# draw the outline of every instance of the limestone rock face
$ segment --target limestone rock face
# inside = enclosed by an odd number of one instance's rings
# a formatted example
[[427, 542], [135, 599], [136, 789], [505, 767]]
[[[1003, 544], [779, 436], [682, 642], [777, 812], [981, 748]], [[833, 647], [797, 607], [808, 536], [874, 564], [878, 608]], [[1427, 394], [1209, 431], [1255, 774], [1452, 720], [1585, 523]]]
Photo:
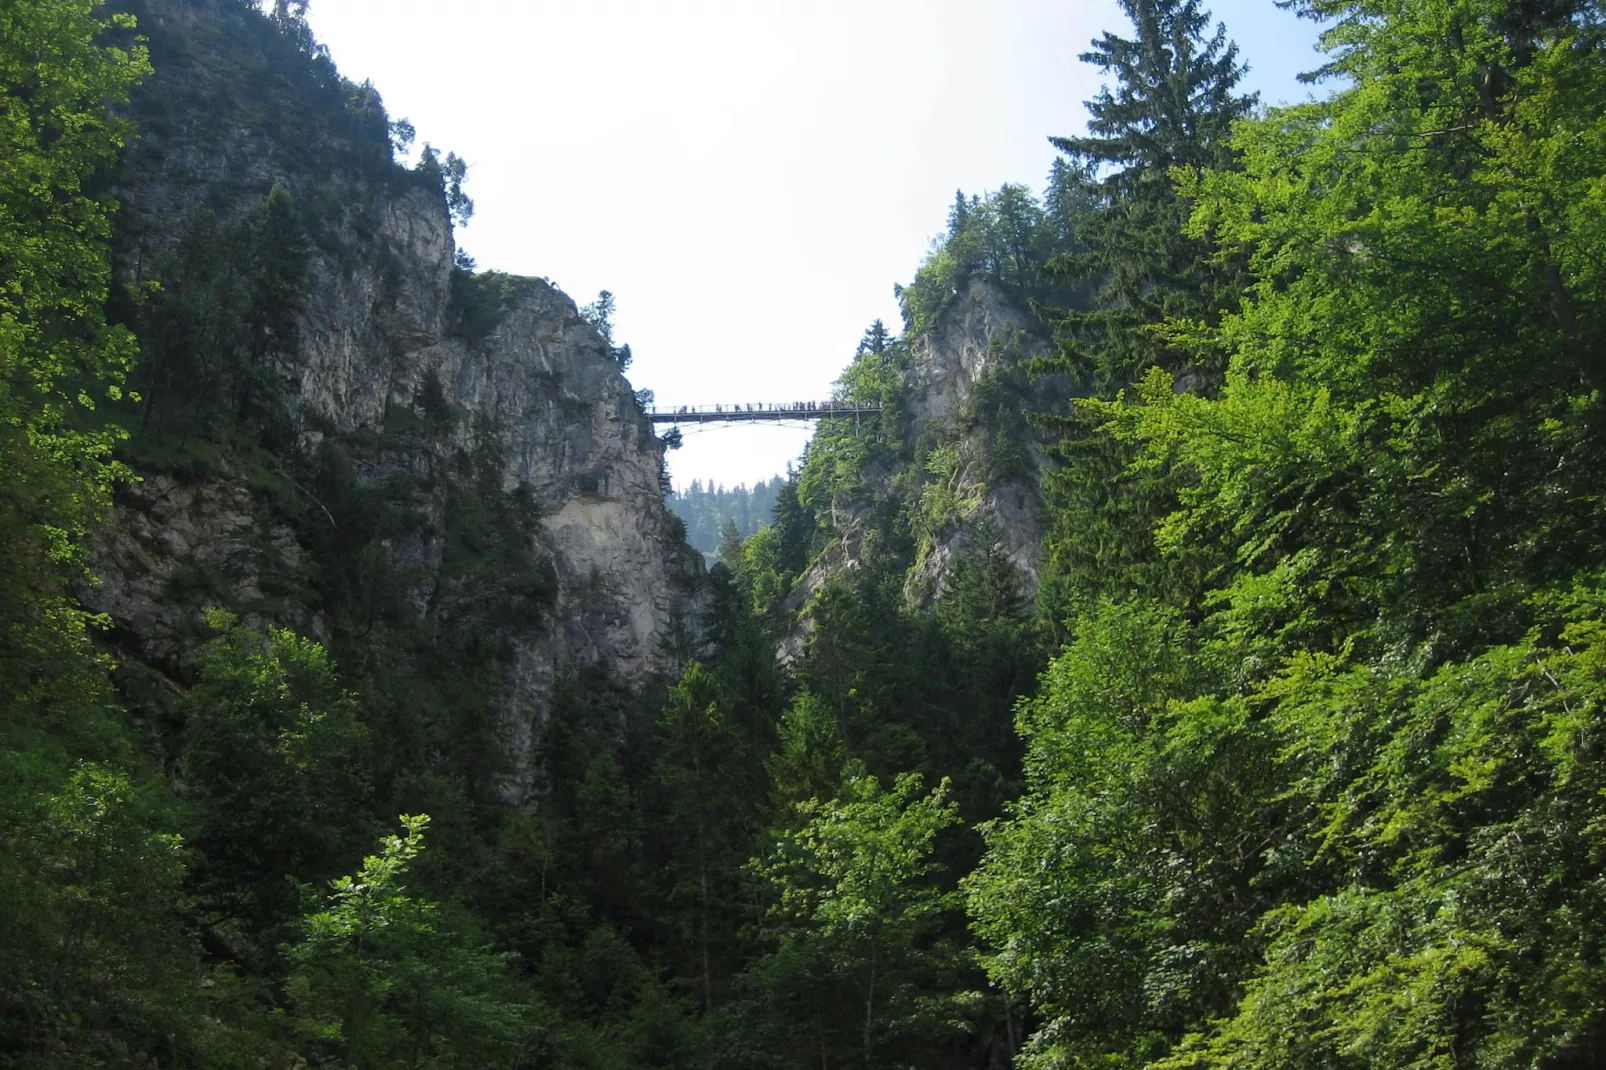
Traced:
[[[1026, 411], [1053, 411], [1069, 393], [1069, 384], [1056, 378], [1037, 379], [1024, 372], [1024, 362], [1050, 354], [1050, 344], [1039, 321], [988, 276], [972, 276], [927, 331], [912, 339], [903, 397], [910, 428], [908, 452], [918, 455], [921, 443], [939, 443], [951, 451], [952, 473], [904, 483], [919, 488], [934, 478], [946, 479], [955, 506], [923, 549], [907, 577], [906, 594], [912, 602], [928, 607], [942, 596], [957, 563], [971, 553], [989, 549], [1002, 553], [1016, 569], [1024, 598], [1035, 595], [1040, 575], [1042, 475], [1053, 466], [1035, 433], [1024, 424]], [[897, 469], [867, 469], [862, 496], [832, 502], [832, 528], [837, 536], [798, 580], [784, 605], [798, 619], [797, 629], [781, 643], [777, 655], [785, 662], [801, 651], [812, 626], [805, 609], [811, 597], [833, 576], [860, 567], [866, 523], [875, 500], [900, 493]]]
[[[1007, 357], [1040, 356], [1046, 351], [1041, 339], [1030, 336], [1041, 329], [1033, 316], [1013, 302], [987, 275], [975, 275], [966, 282], [964, 291], [954, 297], [930, 329], [912, 341], [912, 364], [908, 376], [908, 408], [917, 421], [953, 425], [960, 419], [962, 406], [982, 377]], [[1006, 353], [1006, 345], [1015, 344], [1017, 350]]]
[[[139, 285], [201, 214], [223, 226], [246, 217], [280, 184], [302, 205], [333, 204], [310, 250], [296, 303], [294, 381], [289, 417], [295, 439], [243, 456], [225, 450], [126, 487], [92, 548], [97, 582], [83, 588], [84, 603], [112, 618], [111, 641], [125, 676], [179, 689], [204, 634], [200, 610], [215, 603], [322, 638], [327, 630], [306, 538], [274, 503], [276, 493], [297, 500], [297, 514], [335, 527], [335, 516], [297, 476], [297, 464], [338, 443], [375, 442], [351, 478], [368, 490], [411, 479], [414, 528], [378, 538], [392, 572], [405, 576], [412, 611], [450, 628], [454, 603], [485, 594], [453, 589], [442, 581], [449, 502], [442, 474], [490, 459], [502, 492], [516, 492], [541, 519], [532, 553], [547, 562], [551, 586], [539, 618], [505, 634], [513, 652], [498, 690], [503, 737], [515, 771], [503, 794], [524, 799], [539, 777], [532, 751], [556, 681], [567, 672], [604, 663], [616, 684], [633, 689], [672, 667], [665, 639], [698, 614], [703, 590], [701, 557], [685, 546], [661, 499], [662, 448], [606, 342], [563, 293], [543, 279], [496, 276], [481, 288], [495, 307], [473, 330], [464, 329], [452, 227], [442, 192], [381, 158], [326, 176], [300, 162], [285, 143], [296, 131], [264, 135], [253, 124], [231, 122], [221, 102], [217, 114], [142, 119], [121, 189], [117, 268], [124, 285]], [[250, 86], [237, 87], [232, 38], [261, 30], [257, 15], [207, 0], [172, 0], [141, 11], [141, 26], [168, 63], [157, 66], [164, 102], [250, 101]], [[452, 418], [432, 435], [394, 433], [400, 417], [418, 422], [418, 398], [431, 392]], [[356, 152], [335, 138], [329, 158], [344, 161]]]
[[[991, 536], [1022, 577], [1024, 595], [1033, 596], [1039, 579], [1038, 556], [1042, 540], [1040, 479], [1051, 463], [1035, 437], [1020, 436], [1019, 455], [1006, 471], [989, 471], [987, 435], [995, 431], [986, 415], [975, 411], [975, 394], [987, 376], [1018, 368], [1024, 361], [1049, 355], [1050, 347], [1037, 320], [985, 276], [972, 277], [931, 328], [913, 342], [908, 399], [918, 435], [930, 428], [955, 440], [959, 462], [955, 496], [965, 504], [964, 514], [938, 534], [920, 567], [925, 589], [933, 596], [940, 595], [955, 560], [971, 550], [977, 531]], [[1063, 394], [1038, 381], [1030, 390], [999, 401], [1017, 411], [1028, 405], [1042, 412], [1051, 409]]]
[[[301, 569], [304, 556], [293, 531], [286, 525], [263, 520], [250, 487], [241, 479], [221, 478], [190, 482], [163, 475], [145, 479], [122, 491], [112, 520], [95, 544], [94, 571], [97, 580], [82, 593], [85, 603], [112, 618], [120, 636], [154, 664], [178, 665], [187, 662], [199, 635], [194, 602], [214, 602], [223, 596], [249, 603], [261, 602], [267, 590], [278, 590], [272, 578]], [[289, 605], [279, 614], [317, 634], [322, 625], [303, 605]]]

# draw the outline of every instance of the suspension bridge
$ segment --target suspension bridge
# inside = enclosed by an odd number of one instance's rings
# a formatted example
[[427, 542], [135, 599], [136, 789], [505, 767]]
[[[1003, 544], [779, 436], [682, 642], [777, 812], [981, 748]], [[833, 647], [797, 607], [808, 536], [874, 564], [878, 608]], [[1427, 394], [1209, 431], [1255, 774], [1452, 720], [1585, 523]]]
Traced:
[[822, 401], [824, 402], [749, 403], [652, 407], [647, 410], [648, 419], [655, 424], [721, 423], [739, 422], [813, 420], [846, 418], [855, 419], [880, 414], [880, 403], [859, 403], [843, 401]]

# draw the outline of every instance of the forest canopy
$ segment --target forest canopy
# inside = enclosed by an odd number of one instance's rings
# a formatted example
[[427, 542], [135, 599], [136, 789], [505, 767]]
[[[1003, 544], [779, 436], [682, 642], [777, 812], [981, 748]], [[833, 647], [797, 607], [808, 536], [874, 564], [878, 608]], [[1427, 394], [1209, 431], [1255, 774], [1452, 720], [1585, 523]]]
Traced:
[[[0, 894], [11, 924], [0, 948], [0, 1066], [19, 1067], [1033, 1068], [1598, 1066], [1606, 1055], [1606, 149], [1606, 18], [1594, 0], [1294, 0], [1323, 30], [1317, 99], [1268, 109], [1244, 91], [1238, 50], [1197, 0], [1120, 0], [1125, 20], [1081, 55], [1105, 80], [1039, 193], [1018, 183], [955, 199], [944, 230], [900, 293], [902, 333], [872, 323], [837, 383], [840, 397], [882, 403], [877, 419], [824, 422], [795, 471], [752, 489], [693, 485], [669, 501], [711, 566], [695, 571], [698, 616], [659, 638], [673, 673], [630, 690], [603, 663], [559, 675], [527, 745], [540, 770], [528, 800], [510, 802], [501, 687], [522, 637], [573, 611], [542, 548], [542, 505], [500, 478], [495, 438], [450, 402], [439, 375], [357, 432], [296, 425], [303, 304], [314, 268], [363, 256], [387, 196], [424, 198], [448, 229], [471, 212], [462, 159], [431, 148], [407, 166], [411, 126], [337, 72], [293, 3], [265, 12], [240, 0], [15, 0], [0, 9]], [[206, 608], [175, 626], [170, 665], [118, 663], [118, 628], [84, 608], [99, 532], [139, 481], [235, 487], [301, 555], [245, 604], [202, 568], [171, 576], [166, 594]], [[1027, 324], [1000, 341], [942, 421], [927, 406], [932, 348], [981, 299]], [[441, 259], [452, 344], [481, 346], [536, 282]], [[272, 162], [202, 189], [140, 260], [166, 156], [191, 140]], [[631, 354], [612, 341], [609, 293], [571, 314], [616, 383]], [[439, 584], [420, 611], [414, 551], [433, 522]], [[1036, 544], [1023, 556], [997, 503], [1018, 490]]]

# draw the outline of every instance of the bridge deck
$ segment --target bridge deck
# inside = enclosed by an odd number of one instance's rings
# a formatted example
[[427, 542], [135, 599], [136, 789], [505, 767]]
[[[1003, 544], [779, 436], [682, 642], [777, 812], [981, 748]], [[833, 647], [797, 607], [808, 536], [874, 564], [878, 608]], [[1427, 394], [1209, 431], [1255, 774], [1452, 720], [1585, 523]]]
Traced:
[[805, 420], [857, 417], [880, 414], [879, 403], [826, 402], [799, 402], [775, 404], [761, 403], [726, 405], [700, 405], [653, 408], [647, 412], [648, 419], [656, 424]]

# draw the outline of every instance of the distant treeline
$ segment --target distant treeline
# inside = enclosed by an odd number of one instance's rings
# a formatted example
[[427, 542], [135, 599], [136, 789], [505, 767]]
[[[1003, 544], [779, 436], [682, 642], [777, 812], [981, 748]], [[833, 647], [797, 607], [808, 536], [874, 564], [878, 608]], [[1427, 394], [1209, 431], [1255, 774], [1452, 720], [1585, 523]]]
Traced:
[[733, 524], [737, 534], [744, 538], [754, 534], [769, 521], [780, 489], [785, 481], [778, 474], [769, 481], [760, 481], [750, 488], [743, 484], [731, 488], [695, 480], [683, 491], [675, 491], [666, 499], [670, 509], [684, 521], [687, 531], [686, 539], [689, 544], [706, 555], [713, 555], [718, 551], [727, 523]]

